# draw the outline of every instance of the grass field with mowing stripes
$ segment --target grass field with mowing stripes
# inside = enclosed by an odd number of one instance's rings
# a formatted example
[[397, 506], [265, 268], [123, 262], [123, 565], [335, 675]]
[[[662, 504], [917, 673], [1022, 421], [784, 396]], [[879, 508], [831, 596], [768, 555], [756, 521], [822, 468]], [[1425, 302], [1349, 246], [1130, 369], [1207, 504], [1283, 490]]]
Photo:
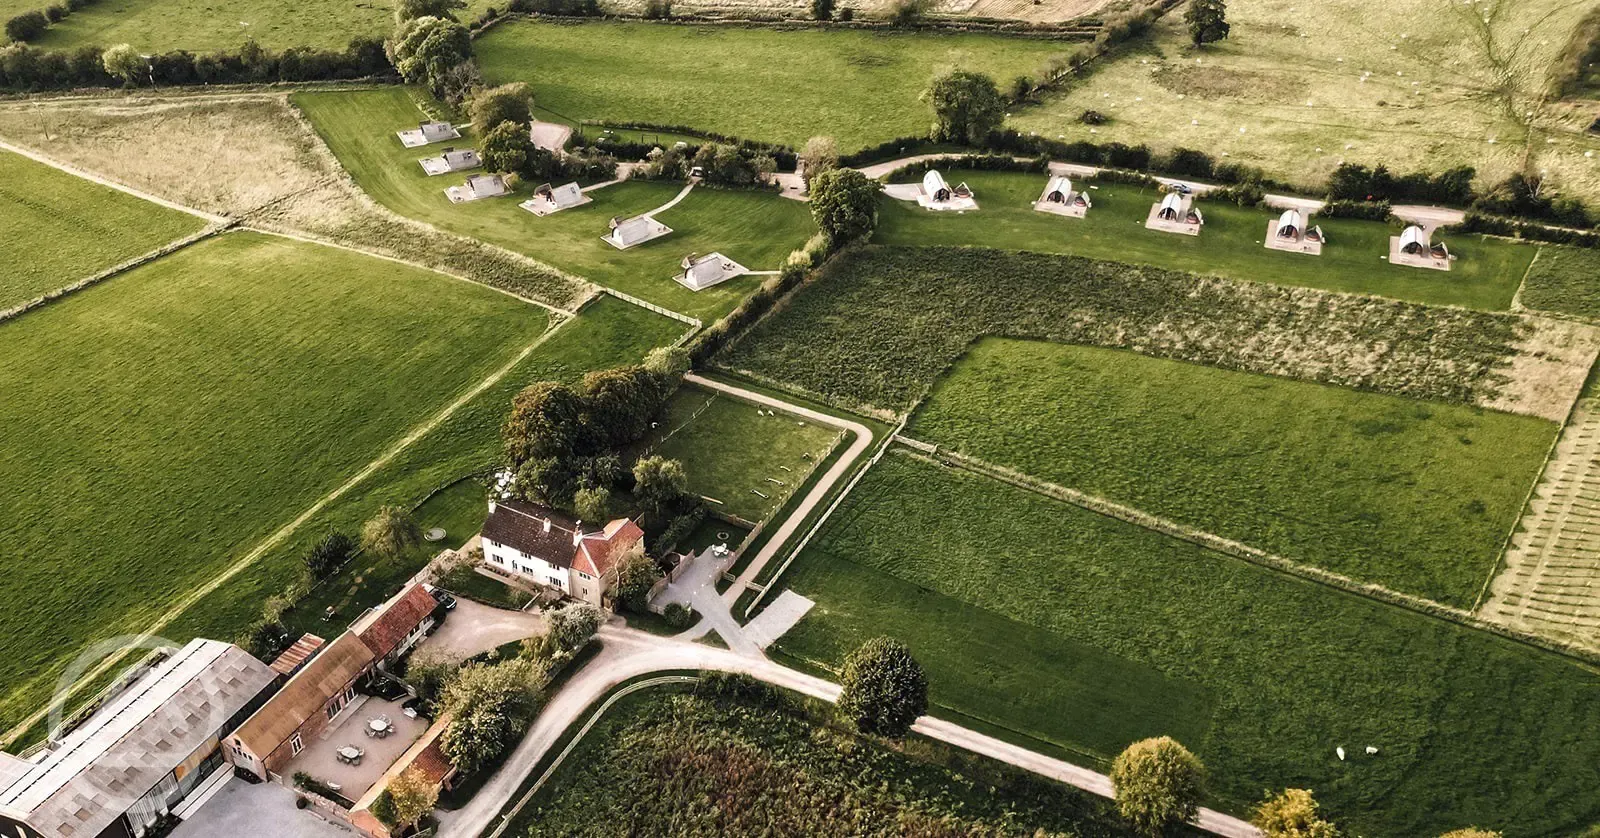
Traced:
[[1322, 227], [1328, 240], [1320, 256], [1269, 250], [1262, 243], [1276, 211], [1241, 207], [1221, 201], [1197, 201], [1206, 219], [1200, 235], [1192, 237], [1144, 228], [1150, 207], [1164, 196], [1151, 187], [1074, 179], [1074, 188], [1087, 191], [1094, 205], [1082, 220], [1032, 210], [1049, 179], [1044, 174], [950, 170], [942, 172], [950, 183], [967, 182], [973, 189], [981, 209], [969, 213], [931, 212], [911, 203], [884, 197], [875, 241], [893, 245], [953, 245], [1068, 254], [1223, 276], [1235, 279], [1376, 295], [1418, 302], [1505, 311], [1540, 246], [1475, 235], [1439, 236], [1458, 257], [1448, 272], [1394, 265], [1386, 261], [1390, 236], [1398, 236], [1402, 226], [1368, 221], [1311, 217], [1308, 223]]
[[401, 436], [497, 370], [548, 327], [545, 311], [479, 286], [339, 250], [249, 233], [233, 233], [207, 241], [0, 327], [0, 457], [8, 464], [0, 483], [0, 500], [12, 525], [3, 588], [9, 601], [29, 603], [0, 617], [1, 722], [14, 723], [47, 692], [54, 672], [89, 641], [147, 626], [185, 591], [201, 584], [394, 444]]
[[[777, 647], [784, 655], [836, 666], [864, 638], [887, 633], [906, 641], [929, 671], [934, 701], [1003, 730], [1106, 757], [1153, 727], [1181, 738], [1208, 764], [1214, 804], [1240, 812], [1269, 788], [1309, 787], [1352, 835], [1431, 835], [1476, 823], [1515, 836], [1572, 834], [1600, 820], [1600, 677], [1594, 669], [1478, 631], [1279, 574], [972, 474], [893, 453], [874, 468], [787, 576], [786, 584], [818, 604]], [[1176, 693], [1123, 693], [1129, 672], [1148, 672], [1178, 686]], [[993, 630], [1013, 620], [1031, 628], [1015, 634]]]
[[[672, 280], [685, 254], [720, 252], [752, 270], [776, 270], [790, 251], [802, 244], [815, 231], [807, 205], [766, 192], [699, 189], [658, 218], [675, 233], [621, 252], [602, 240], [612, 216], [628, 217], [663, 206], [682, 190], [683, 183], [630, 182], [591, 192], [592, 203], [541, 218], [517, 206], [538, 184], [526, 184], [514, 195], [453, 206], [444, 195], [445, 187], [463, 182], [466, 174], [427, 176], [416, 161], [437, 154], [450, 143], [405, 150], [393, 133], [423, 117], [406, 89], [397, 87], [369, 91], [296, 94], [293, 98], [358, 183], [380, 203], [401, 214], [516, 251], [585, 278], [709, 322], [729, 310], [760, 283], [761, 277], [743, 277], [695, 293]], [[469, 133], [453, 145], [473, 146], [477, 139]]]
[[22, 304], [202, 229], [206, 223], [198, 217], [157, 205], [9, 152], [0, 151], [0, 261], [5, 267], [0, 273], [0, 311]]
[[982, 71], [1004, 84], [1019, 74], [1036, 75], [1048, 60], [1071, 49], [1067, 42], [986, 34], [802, 29], [781, 31], [763, 27], [667, 25], [636, 22], [568, 23], [517, 21], [499, 25], [475, 41], [475, 53], [489, 82], [526, 81], [532, 85], [539, 104], [569, 118], [682, 125], [747, 139], [801, 146], [810, 135], [833, 135], [843, 152], [927, 131], [933, 116], [919, 96], [935, 76], [954, 69]]
[[991, 338], [978, 341], [912, 416], [908, 435], [1337, 573], [1464, 609], [1471, 609], [1538, 474], [1559, 427], [1547, 420], [1204, 367], [1116, 350]]

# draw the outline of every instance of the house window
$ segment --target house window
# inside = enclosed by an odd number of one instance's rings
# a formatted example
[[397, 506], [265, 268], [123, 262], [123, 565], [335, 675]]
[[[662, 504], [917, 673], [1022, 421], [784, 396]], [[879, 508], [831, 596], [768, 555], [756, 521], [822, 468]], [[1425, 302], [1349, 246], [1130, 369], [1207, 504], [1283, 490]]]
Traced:
[[584, 580], [589, 580], [593, 578], [586, 573], [578, 570], [579, 577]]
[[296, 732], [291, 738], [290, 743], [292, 756], [296, 756], [304, 750], [300, 732]]
[[565, 589], [565, 581], [553, 575], [547, 578], [551, 586]]

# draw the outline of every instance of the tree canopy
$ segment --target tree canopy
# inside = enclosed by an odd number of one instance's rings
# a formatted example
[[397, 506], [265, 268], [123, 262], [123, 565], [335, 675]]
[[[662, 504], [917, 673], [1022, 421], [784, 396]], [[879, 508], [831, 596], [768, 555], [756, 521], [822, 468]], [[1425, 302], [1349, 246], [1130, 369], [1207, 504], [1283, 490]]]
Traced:
[[1263, 832], [1266, 838], [1339, 838], [1341, 833], [1332, 823], [1319, 816], [1319, 807], [1310, 790], [1289, 788], [1276, 795], [1267, 797], [1255, 810], [1252, 823]]
[[932, 107], [935, 118], [930, 135], [935, 141], [963, 143], [975, 146], [981, 145], [989, 135], [1000, 127], [1004, 120], [1006, 104], [995, 83], [990, 77], [979, 73], [957, 70], [936, 78], [922, 96]]
[[452, 717], [441, 739], [441, 748], [455, 767], [465, 774], [474, 774], [494, 761], [521, 736], [537, 708], [539, 692], [549, 683], [547, 671], [542, 663], [521, 658], [495, 665], [475, 664], [464, 667], [445, 689], [440, 700], [441, 711]]
[[884, 636], [869, 640], [846, 658], [841, 679], [843, 687], [836, 710], [862, 732], [897, 738], [905, 735], [917, 718], [926, 713], [928, 704], [928, 685], [925, 672], [903, 643]]
[[363, 525], [361, 541], [363, 548], [385, 557], [397, 556], [421, 542], [421, 530], [410, 512], [402, 507], [385, 505]]
[[839, 154], [836, 141], [830, 136], [814, 136], [808, 139], [799, 155], [799, 159], [803, 176], [809, 186], [816, 177], [826, 172], [837, 168], [839, 163]]
[[383, 793], [388, 799], [386, 810], [391, 819], [386, 823], [392, 827], [399, 827], [402, 831], [417, 824], [421, 819], [433, 810], [438, 800], [439, 788], [430, 781], [417, 766], [413, 766], [391, 781]]
[[485, 133], [509, 122], [521, 127], [524, 132], [532, 120], [532, 110], [534, 99], [531, 87], [523, 82], [513, 82], [477, 91], [470, 100], [469, 113], [478, 130]]
[[1114, 761], [1109, 775], [1114, 787], [1116, 805], [1119, 811], [1138, 831], [1151, 836], [1160, 836], [1170, 827], [1189, 822], [1196, 816], [1203, 793], [1204, 769], [1199, 759], [1172, 738], [1163, 736], [1139, 741], [1128, 746]]
[[625, 609], [641, 614], [647, 609], [650, 589], [663, 576], [654, 561], [647, 555], [641, 542], [632, 546], [618, 560], [618, 581], [616, 595], [617, 600]]
[[810, 179], [810, 205], [814, 219], [821, 230], [838, 244], [869, 236], [876, 225], [880, 185], [855, 169], [832, 169]]
[[1191, 39], [1194, 46], [1199, 47], [1207, 43], [1225, 39], [1232, 28], [1226, 20], [1226, 8], [1224, 0], [1191, 0], [1185, 11], [1184, 18], [1188, 25]]
[[423, 17], [432, 17], [455, 20], [454, 11], [467, 7], [465, 0], [397, 0], [394, 15], [397, 23]]
[[649, 510], [658, 513], [676, 504], [687, 492], [687, 478], [682, 462], [659, 456], [641, 458], [634, 466], [633, 473], [635, 481], [634, 496]]
[[424, 84], [437, 94], [443, 95], [447, 88], [455, 86], [455, 78], [462, 72], [457, 69], [472, 62], [471, 34], [464, 25], [444, 17], [424, 16], [404, 21], [399, 25], [390, 41], [386, 43], [386, 51], [392, 64], [406, 82]]
[[490, 172], [503, 173], [521, 172], [527, 169], [530, 157], [535, 149], [526, 127], [513, 122], [504, 121], [487, 130], [480, 142], [479, 152], [485, 169]]

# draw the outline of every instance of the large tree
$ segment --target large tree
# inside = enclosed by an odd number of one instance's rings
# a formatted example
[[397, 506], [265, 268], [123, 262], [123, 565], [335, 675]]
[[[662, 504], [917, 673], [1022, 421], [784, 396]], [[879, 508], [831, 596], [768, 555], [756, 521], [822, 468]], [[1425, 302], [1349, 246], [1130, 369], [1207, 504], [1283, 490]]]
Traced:
[[957, 70], [935, 79], [922, 96], [933, 109], [935, 120], [931, 130], [931, 137], [937, 141], [962, 143], [979, 147], [990, 134], [999, 128], [1004, 121], [1006, 104], [995, 83], [990, 77], [979, 73]]
[[395, 18], [397, 23], [423, 17], [434, 17], [455, 20], [454, 11], [467, 7], [465, 0], [398, 0], [395, 6]]
[[1226, 19], [1226, 8], [1224, 0], [1192, 0], [1185, 11], [1184, 18], [1188, 25], [1191, 39], [1195, 47], [1227, 38], [1231, 28]]
[[813, 216], [820, 229], [834, 241], [840, 244], [869, 236], [875, 228], [881, 185], [855, 169], [832, 169], [810, 179], [810, 204]]
[[928, 685], [925, 672], [903, 643], [885, 636], [869, 640], [846, 658], [841, 678], [843, 688], [837, 706], [838, 713], [862, 732], [897, 738], [905, 735], [917, 718], [927, 712]]
[[327, 534], [309, 549], [302, 559], [313, 580], [322, 581], [333, 575], [355, 551], [358, 545], [355, 539], [341, 532], [334, 531]]
[[515, 470], [528, 460], [545, 457], [570, 457], [579, 436], [582, 399], [572, 389], [561, 383], [548, 381], [528, 385], [513, 398], [512, 409], [501, 430], [504, 455], [508, 466]]
[[397, 556], [421, 542], [421, 532], [419, 526], [409, 511], [402, 507], [391, 505], [385, 505], [363, 525], [361, 539], [362, 548], [387, 558]]
[[1268, 838], [1339, 838], [1340, 832], [1332, 823], [1320, 817], [1317, 804], [1310, 790], [1289, 788], [1276, 795], [1268, 797], [1255, 810], [1252, 822]]
[[441, 17], [423, 16], [402, 22], [386, 45], [386, 50], [391, 62], [406, 82], [424, 84], [437, 94], [442, 94], [460, 72], [457, 68], [470, 63], [472, 58], [470, 33], [466, 27], [456, 21]]
[[813, 180], [823, 173], [837, 168], [839, 163], [839, 155], [836, 141], [830, 136], [814, 136], [808, 139], [799, 155], [802, 174], [809, 188]]
[[687, 477], [681, 462], [657, 455], [643, 458], [636, 462], [633, 469], [635, 481], [634, 495], [642, 505], [651, 511], [658, 514], [669, 508], [683, 497], [687, 490]]
[[612, 450], [638, 441], [649, 431], [651, 422], [658, 416], [664, 405], [667, 390], [663, 378], [641, 365], [590, 372], [584, 377], [581, 389], [583, 404], [583, 425], [587, 437], [586, 444], [591, 451]]
[[600, 610], [587, 603], [573, 602], [546, 613], [547, 631], [525, 643], [524, 647], [532, 656], [558, 662], [564, 661], [577, 653], [593, 638], [601, 622]]
[[103, 69], [110, 75], [121, 80], [128, 85], [135, 85], [149, 79], [149, 62], [129, 44], [120, 44], [107, 49], [102, 56]]
[[507, 173], [523, 173], [529, 169], [529, 162], [536, 150], [525, 126], [512, 122], [502, 122], [486, 131], [480, 143], [479, 151], [485, 169], [490, 172]]
[[469, 112], [479, 132], [487, 132], [506, 122], [514, 123], [525, 128], [532, 120], [533, 94], [529, 85], [523, 82], [514, 82], [480, 90], [470, 100]]
[[638, 613], [644, 613], [648, 606], [650, 588], [663, 576], [655, 563], [645, 552], [642, 541], [629, 548], [617, 561], [618, 575], [616, 599], [625, 609]]
[[464, 774], [471, 775], [489, 765], [519, 739], [537, 708], [539, 692], [548, 684], [547, 672], [542, 663], [524, 659], [517, 659], [494, 665], [477, 664], [466, 666], [446, 688], [440, 699], [441, 712], [452, 717], [442, 737], [441, 748], [454, 766]]
[[1117, 809], [1138, 831], [1151, 836], [1161, 836], [1168, 828], [1191, 821], [1197, 813], [1203, 792], [1204, 768], [1198, 758], [1169, 736], [1142, 740], [1129, 745], [1113, 762], [1110, 773]]
[[430, 781], [417, 766], [413, 766], [391, 781], [383, 793], [389, 797], [388, 811], [392, 818], [388, 825], [402, 832], [414, 826], [435, 808], [439, 794], [439, 787]]

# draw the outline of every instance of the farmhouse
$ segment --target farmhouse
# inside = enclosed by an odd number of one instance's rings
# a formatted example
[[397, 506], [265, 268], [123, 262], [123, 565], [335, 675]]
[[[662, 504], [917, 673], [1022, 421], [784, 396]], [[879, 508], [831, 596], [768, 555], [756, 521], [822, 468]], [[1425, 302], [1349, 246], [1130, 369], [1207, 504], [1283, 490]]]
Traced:
[[954, 187], [949, 186], [940, 173], [935, 170], [931, 170], [924, 175], [917, 198], [918, 205], [931, 210], [940, 211], [948, 210], [963, 211], [979, 209], [971, 190], [964, 182]]
[[459, 138], [461, 133], [448, 122], [432, 121], [420, 123], [417, 129], [398, 131], [397, 135], [405, 147], [410, 148], [418, 147]]
[[1153, 205], [1145, 226], [1151, 229], [1197, 236], [1204, 221], [1202, 213], [1194, 205], [1190, 196], [1174, 191], [1166, 194], [1161, 201]]
[[712, 253], [704, 256], [688, 255], [681, 262], [683, 272], [673, 277], [676, 281], [695, 292], [744, 274], [748, 272], [744, 267], [719, 253]]
[[572, 182], [554, 188], [548, 183], [540, 185], [535, 191], [534, 197], [518, 205], [540, 217], [588, 203], [592, 200], [584, 193], [576, 182]]
[[475, 148], [457, 149], [447, 147], [439, 156], [424, 158], [419, 161], [426, 174], [432, 176], [473, 169], [482, 166], [481, 158]]
[[1276, 219], [1269, 221], [1264, 246], [1269, 249], [1320, 255], [1324, 239], [1320, 227], [1308, 227], [1304, 216], [1299, 210], [1291, 208], [1286, 210]]
[[601, 238], [619, 249], [626, 249], [669, 234], [673, 230], [647, 214], [629, 219], [613, 218], [610, 223], [611, 233]]
[[1092, 204], [1086, 192], [1074, 192], [1072, 182], [1067, 176], [1058, 175], [1050, 177], [1044, 191], [1034, 205], [1034, 210], [1072, 217], [1084, 217]]
[[1390, 237], [1390, 262], [1394, 264], [1449, 271], [1453, 257], [1444, 243], [1431, 243], [1429, 233], [1424, 227], [1412, 225], [1405, 228], [1398, 237]]
[[470, 175], [464, 185], [446, 188], [445, 192], [451, 203], [463, 203], [490, 197], [504, 196], [510, 192], [502, 176], [493, 174]]
[[50, 744], [43, 757], [30, 762], [0, 755], [0, 834], [30, 838], [128, 838], [147, 834], [161, 818], [224, 767], [224, 753], [218, 744], [269, 695], [276, 676], [266, 665], [232, 644], [198, 638], [179, 650], [168, 650], [73, 730]]
[[643, 540], [643, 531], [631, 520], [624, 518], [613, 520], [602, 528], [588, 527], [558, 511], [544, 505], [513, 499], [489, 501], [489, 513], [481, 533], [485, 560], [492, 566], [597, 606], [604, 606], [617, 582], [617, 566], [622, 554]]

